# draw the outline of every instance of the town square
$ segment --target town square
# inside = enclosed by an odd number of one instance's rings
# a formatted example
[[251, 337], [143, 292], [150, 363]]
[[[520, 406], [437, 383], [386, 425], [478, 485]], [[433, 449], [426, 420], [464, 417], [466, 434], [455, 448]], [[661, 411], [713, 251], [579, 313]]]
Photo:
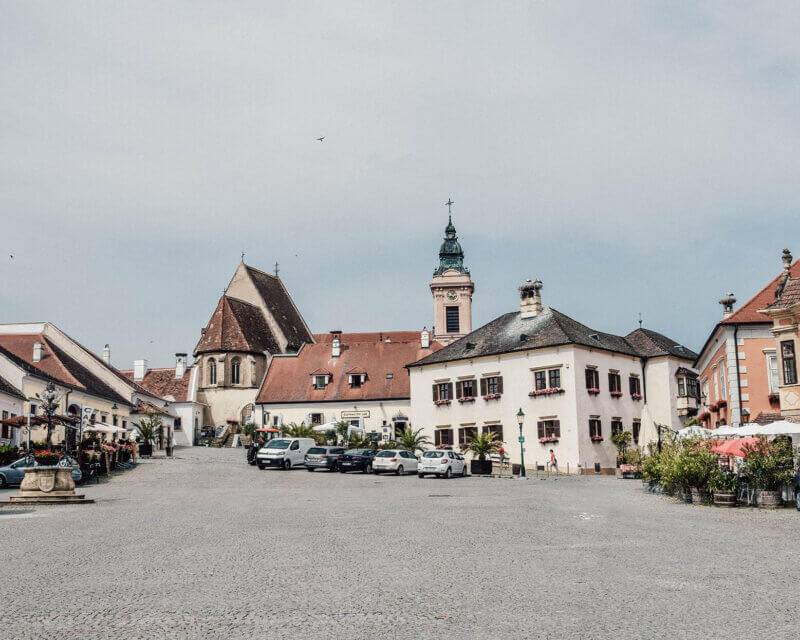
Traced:
[[4, 116], [0, 195], [0, 535], [5, 579], [0, 589], [0, 619], [12, 638], [665, 638], [796, 637], [799, 606], [796, 532], [800, 521], [800, 267], [796, 69], [798, 8], [721, 3], [456, 2], [68, 3], [0, 1], [0, 108]]

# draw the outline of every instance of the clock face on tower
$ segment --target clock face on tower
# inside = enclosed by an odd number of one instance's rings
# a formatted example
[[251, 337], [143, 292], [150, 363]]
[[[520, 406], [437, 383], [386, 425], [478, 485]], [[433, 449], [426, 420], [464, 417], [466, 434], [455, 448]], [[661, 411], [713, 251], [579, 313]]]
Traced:
[[447, 291], [446, 296], [449, 300], [454, 301], [458, 299], [458, 294], [454, 289], [453, 291], [452, 289]]

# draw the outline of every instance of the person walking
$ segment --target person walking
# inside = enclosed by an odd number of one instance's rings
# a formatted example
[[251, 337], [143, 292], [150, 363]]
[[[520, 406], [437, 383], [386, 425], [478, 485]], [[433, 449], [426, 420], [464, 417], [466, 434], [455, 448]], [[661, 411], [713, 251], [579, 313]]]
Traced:
[[558, 471], [557, 460], [553, 450], [552, 447], [549, 451], [550, 455], [550, 459], [548, 463], [548, 466], [552, 468], [555, 472], [557, 475]]

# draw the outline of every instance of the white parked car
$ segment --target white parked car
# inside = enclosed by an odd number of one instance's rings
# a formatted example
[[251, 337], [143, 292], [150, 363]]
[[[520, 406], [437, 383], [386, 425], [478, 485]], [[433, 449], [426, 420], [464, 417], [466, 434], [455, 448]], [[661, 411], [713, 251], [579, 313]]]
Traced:
[[305, 456], [309, 449], [315, 446], [315, 441], [311, 438], [277, 438], [267, 442], [257, 453], [256, 460], [258, 467], [262, 470], [268, 467], [278, 467], [286, 470], [305, 465]]
[[416, 456], [411, 452], [407, 450], [382, 450], [377, 453], [372, 462], [373, 473], [376, 474], [388, 472], [392, 472], [398, 475], [417, 472], [418, 466], [418, 461]]
[[449, 478], [455, 475], [467, 476], [467, 468], [466, 461], [462, 455], [451, 450], [432, 450], [423, 452], [418, 468], [418, 477], [422, 478], [426, 475], [434, 475]]

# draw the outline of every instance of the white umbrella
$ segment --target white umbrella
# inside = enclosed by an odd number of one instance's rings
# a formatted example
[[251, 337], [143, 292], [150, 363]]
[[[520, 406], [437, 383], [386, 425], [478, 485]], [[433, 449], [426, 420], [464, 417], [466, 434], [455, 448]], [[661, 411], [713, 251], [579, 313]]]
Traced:
[[87, 427], [82, 431], [87, 432], [96, 432], [109, 434], [120, 433], [124, 433], [127, 431], [118, 427], [101, 423], [95, 423], [94, 425]]
[[326, 432], [331, 430], [335, 431], [339, 423], [334, 422], [330, 422], [324, 424], [313, 427], [313, 432]]
[[741, 428], [736, 428], [729, 425], [725, 425], [711, 431], [711, 437], [722, 436], [728, 436], [739, 435], [741, 431]]
[[744, 435], [800, 435], [800, 424], [789, 422], [784, 420], [780, 420], [766, 425], [759, 425], [756, 423], [749, 424], [739, 431]]
[[690, 438], [695, 437], [706, 438], [713, 435], [714, 431], [695, 425], [678, 430], [677, 435], [678, 438]]

